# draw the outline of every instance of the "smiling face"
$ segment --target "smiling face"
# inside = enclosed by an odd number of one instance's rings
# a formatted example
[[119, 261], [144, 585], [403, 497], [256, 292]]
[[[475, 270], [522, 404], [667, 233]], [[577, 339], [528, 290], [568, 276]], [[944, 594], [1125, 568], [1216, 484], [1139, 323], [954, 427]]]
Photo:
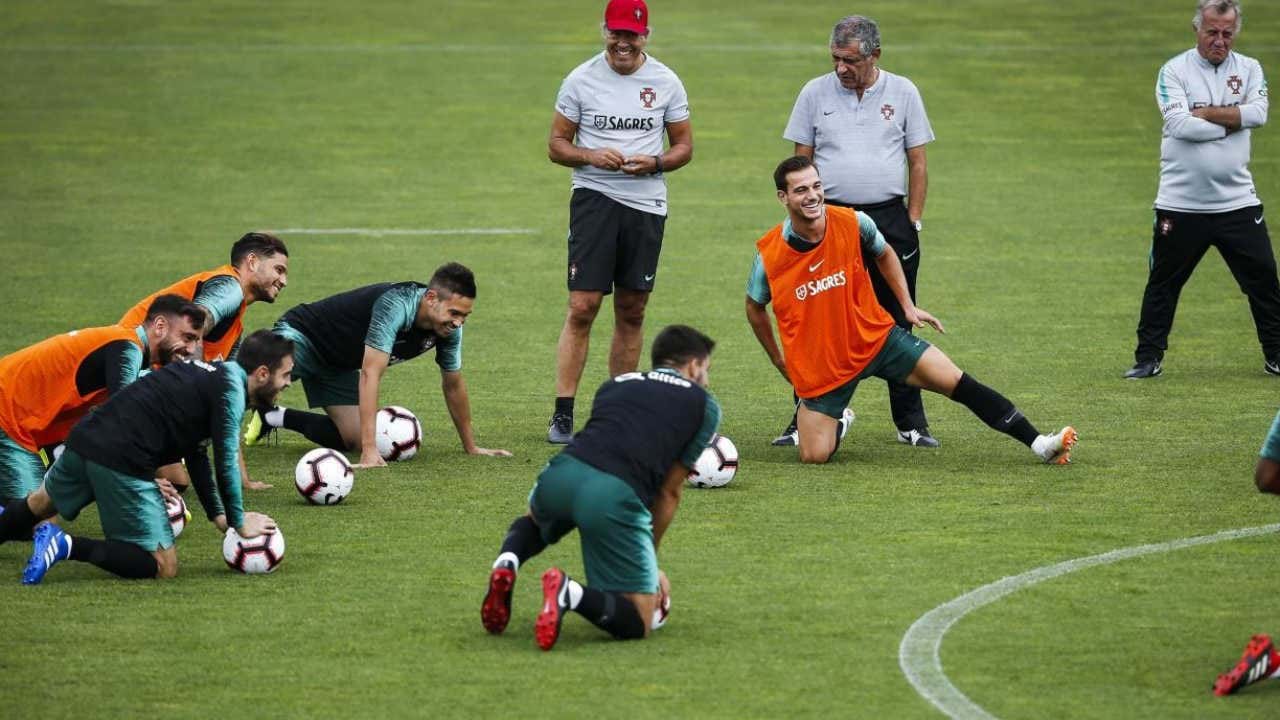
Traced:
[[288, 262], [288, 256], [282, 253], [276, 253], [268, 256], [260, 256], [256, 254], [250, 254], [246, 260], [246, 268], [251, 279], [251, 293], [255, 301], [274, 302], [280, 292], [287, 284]]
[[778, 190], [777, 194], [780, 201], [786, 208], [793, 223], [808, 223], [816, 221], [822, 217], [824, 210], [824, 194], [821, 180], [815, 167], [810, 166], [786, 174], [787, 186], [785, 190]]
[[631, 31], [606, 29], [604, 34], [606, 59], [611, 68], [619, 74], [626, 75], [632, 74], [644, 63], [644, 51], [649, 37]]
[[249, 376], [249, 384], [250, 406], [261, 409], [268, 409], [274, 406], [280, 393], [291, 385], [291, 374], [294, 364], [292, 355], [286, 355], [281, 361], [278, 368], [273, 372], [265, 365], [260, 366]]
[[190, 318], [184, 315], [157, 315], [149, 324], [147, 331], [149, 336], [148, 341], [150, 356], [148, 360], [151, 365], [165, 365], [175, 360], [184, 361], [195, 356], [200, 345], [202, 328], [195, 325]]
[[1212, 64], [1217, 65], [1225, 61], [1232, 48], [1237, 30], [1237, 12], [1233, 10], [1223, 13], [1212, 7], [1207, 7], [1203, 12], [1201, 26], [1196, 32], [1198, 53]]
[[473, 309], [474, 299], [467, 296], [429, 289], [420, 303], [415, 323], [418, 328], [432, 331], [440, 337], [447, 337], [463, 326]]

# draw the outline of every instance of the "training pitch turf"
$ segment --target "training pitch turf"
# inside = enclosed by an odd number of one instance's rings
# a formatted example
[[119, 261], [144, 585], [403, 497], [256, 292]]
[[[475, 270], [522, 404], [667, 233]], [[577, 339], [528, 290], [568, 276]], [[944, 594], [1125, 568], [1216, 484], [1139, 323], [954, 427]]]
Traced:
[[[123, 582], [73, 562], [55, 568], [40, 588], [18, 584], [28, 545], [0, 547], [0, 717], [449, 717], [938, 717], [899, 668], [899, 644], [911, 624], [938, 605], [999, 579], [1103, 551], [1274, 523], [1277, 504], [1252, 490], [1251, 466], [1280, 400], [1280, 379], [1265, 375], [1246, 303], [1217, 255], [1208, 256], [1184, 293], [1163, 378], [1126, 383], [1149, 246], [1161, 124], [1152, 93], [1159, 65], [1191, 44], [1191, 0], [823, 4], [653, 1], [651, 53], [680, 73], [692, 102], [695, 161], [670, 177], [671, 218], [647, 327], [690, 322], [719, 340], [711, 381], [743, 459], [738, 479], [720, 491], [689, 491], [659, 556], [674, 585], [671, 622], [649, 642], [616, 644], [573, 615], [552, 654], [533, 645], [539, 574], [551, 562], [581, 572], [574, 542], [533, 559], [516, 588], [513, 624], [501, 638], [484, 634], [477, 615], [491, 558], [551, 448], [543, 439], [553, 391], [554, 345], [563, 319], [568, 172], [545, 159], [553, 98], [564, 74], [598, 50], [598, 2], [170, 3], [8, 2], [0, 16], [0, 316], [0, 354], [62, 331], [112, 322], [138, 299], [182, 276], [221, 264], [232, 241], [249, 229], [280, 229], [292, 252], [290, 282], [276, 306], [255, 305], [246, 325], [265, 327], [291, 305], [378, 280], [425, 279], [440, 262], [458, 259], [477, 271], [479, 292], [463, 362], [480, 444], [512, 449], [511, 460], [462, 456], [429, 358], [391, 369], [382, 398], [417, 411], [428, 433], [425, 451], [408, 464], [358, 473], [353, 495], [339, 507], [307, 507], [291, 486], [293, 464], [309, 447], [297, 436], [247, 454], [253, 476], [276, 487], [248, 494], [248, 506], [275, 516], [289, 541], [286, 563], [271, 577], [239, 577], [224, 568], [214, 528], [197, 520], [180, 540], [181, 576], [173, 582]], [[803, 82], [827, 70], [826, 32], [845, 11], [875, 16], [885, 37], [882, 65], [919, 85], [934, 128], [919, 304], [943, 319], [949, 334], [925, 333], [975, 377], [1007, 394], [1045, 432], [1073, 423], [1083, 436], [1072, 467], [1048, 467], [944, 398], [925, 398], [941, 450], [914, 450], [894, 443], [883, 383], [867, 382], [854, 399], [859, 421], [829, 467], [799, 467], [793, 450], [768, 447], [790, 412], [789, 391], [753, 340], [741, 309], [753, 242], [781, 217], [769, 173], [790, 148], [779, 136]], [[1268, 717], [1280, 700], [1280, 682], [1216, 700], [1208, 688], [1254, 632], [1278, 632], [1275, 534], [1142, 556], [1078, 571], [1011, 594], [966, 616], [947, 633], [939, 655], [948, 679], [995, 717]], [[1274, 6], [1249, 4], [1237, 49], [1280, 74], [1280, 27]], [[1252, 168], [1263, 200], [1280, 200], [1280, 128], [1255, 131]], [[578, 416], [604, 377], [611, 313], [598, 320]], [[99, 526], [91, 509], [72, 528], [92, 536]], [[342, 228], [420, 233], [338, 234]]]

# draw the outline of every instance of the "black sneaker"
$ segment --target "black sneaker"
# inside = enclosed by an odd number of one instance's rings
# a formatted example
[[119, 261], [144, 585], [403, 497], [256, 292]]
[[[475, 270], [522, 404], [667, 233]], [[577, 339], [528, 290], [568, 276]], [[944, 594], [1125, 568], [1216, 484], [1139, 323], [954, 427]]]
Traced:
[[798, 432], [796, 418], [793, 416], [792, 420], [785, 430], [777, 437], [770, 442], [774, 446], [794, 446], [798, 444]]
[[1280, 358], [1276, 358], [1278, 359], [1266, 360], [1264, 364], [1264, 371], [1269, 374], [1280, 376]]
[[[1142, 379], [1159, 376], [1162, 372], [1162, 366], [1160, 361], [1144, 361], [1136, 364], [1123, 374], [1125, 379]], [[1277, 373], [1280, 374], [1280, 367]]]
[[573, 425], [573, 419], [572, 415], [561, 413], [555, 413], [550, 420], [547, 433], [547, 439], [549, 443], [563, 445], [569, 443], [572, 437]]

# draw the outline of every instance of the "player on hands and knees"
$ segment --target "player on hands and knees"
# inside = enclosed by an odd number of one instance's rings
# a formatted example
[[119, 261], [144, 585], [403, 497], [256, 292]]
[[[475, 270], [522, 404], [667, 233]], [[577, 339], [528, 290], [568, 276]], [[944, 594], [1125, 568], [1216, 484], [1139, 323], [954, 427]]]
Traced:
[[544, 603], [534, 628], [538, 645], [548, 651], [556, 642], [565, 613], [572, 610], [620, 640], [647, 637], [665, 580], [658, 569], [656, 552], [679, 504], [683, 483], [717, 429], [721, 409], [706, 388], [713, 341], [693, 328], [676, 324], [663, 329], [654, 340], [651, 355], [654, 369], [648, 373], [629, 372], [604, 383], [595, 395], [591, 416], [582, 431], [542, 470], [529, 497], [529, 513], [512, 521], [490, 576], [489, 589], [481, 608], [482, 625], [491, 633], [501, 633], [509, 621], [511, 593], [519, 566], [574, 529], [579, 529], [587, 581], [585, 586], [553, 566], [542, 575]]
[[439, 267], [426, 285], [415, 282], [379, 283], [292, 308], [277, 323], [273, 331], [295, 342], [295, 378], [301, 381], [310, 408], [323, 407], [323, 414], [278, 407], [254, 415], [246, 434], [246, 442], [253, 445], [267, 428], [284, 428], [298, 432], [320, 446], [361, 452], [361, 466], [385, 466], [374, 442], [381, 378], [390, 365], [417, 357], [434, 348], [441, 373], [444, 398], [465, 451], [471, 454], [510, 456], [508, 450], [480, 448], [474, 440], [469, 399], [461, 371], [462, 327], [471, 314], [477, 290], [472, 272], [456, 262]]
[[[1046, 463], [1065, 464], [1078, 437], [1071, 426], [1051, 435], [1042, 435], [1007, 398], [965, 373], [937, 348], [901, 329], [878, 303], [863, 258], [863, 250], [871, 256], [897, 297], [907, 321], [915, 327], [931, 326], [942, 333], [942, 323], [911, 301], [897, 255], [890, 251], [871, 218], [850, 208], [824, 206], [822, 184], [817, 168], [808, 157], [796, 156], [783, 161], [773, 173], [778, 197], [789, 217], [759, 240], [747, 287], [746, 314], [754, 334], [773, 363], [802, 399], [797, 416], [801, 462], [824, 463], [836, 450], [850, 420], [846, 408], [861, 380], [871, 375], [940, 393], [964, 405], [991, 427], [1027, 445]], [[766, 307], [771, 301], [779, 330], [780, 350]]]
[[[177, 574], [177, 556], [162, 489], [153, 479], [157, 468], [184, 458], [207, 516], [222, 532], [232, 526], [245, 538], [275, 531], [275, 523], [266, 515], [244, 511], [242, 504], [238, 435], [245, 408], [269, 406], [290, 381], [292, 343], [263, 329], [246, 338], [235, 361], [223, 363], [173, 363], [130, 385], [77, 425], [68, 438], [65, 451], [51, 467], [40, 488], [25, 499], [12, 502], [0, 517], [0, 541], [19, 539], [40, 521], [59, 515], [73, 521], [89, 503], [97, 503], [105, 540], [68, 535], [51, 522], [36, 529], [34, 551], [23, 574], [24, 584], [38, 584], [53, 565], [64, 559], [85, 561], [125, 578], [169, 578]], [[205, 448], [210, 443], [214, 449], [213, 468]]]
[[[121, 326], [132, 327], [141, 324], [151, 300], [161, 294], [176, 294], [202, 307], [208, 316], [200, 357], [209, 362], [234, 358], [243, 330], [243, 318], [249, 306], [258, 301], [273, 303], [286, 285], [289, 259], [287, 247], [277, 236], [263, 232], [249, 232], [236, 241], [231, 248], [229, 264], [189, 276], [144, 299], [131, 308], [120, 321]], [[181, 465], [160, 469], [160, 475], [182, 488], [189, 484], [189, 479]], [[246, 468], [242, 465], [242, 477], [248, 489], [263, 489], [270, 486], [250, 480]]]
[[0, 358], [0, 508], [23, 498], [38, 487], [46, 469], [40, 450], [62, 444], [74, 425], [92, 409], [137, 379], [140, 372], [175, 359], [187, 359], [197, 351], [205, 318], [202, 309], [177, 295], [160, 295], [147, 306], [142, 324], [132, 329], [117, 325], [79, 330], [59, 335]]

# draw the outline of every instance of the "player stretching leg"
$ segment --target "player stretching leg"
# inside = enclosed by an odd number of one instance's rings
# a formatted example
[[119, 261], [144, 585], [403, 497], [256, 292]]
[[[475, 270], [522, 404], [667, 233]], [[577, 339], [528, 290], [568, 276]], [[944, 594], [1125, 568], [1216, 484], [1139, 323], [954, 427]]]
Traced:
[[489, 589], [481, 608], [482, 625], [491, 633], [502, 633], [510, 617], [511, 592], [520, 566], [574, 529], [579, 530], [587, 582], [583, 585], [553, 566], [542, 575], [544, 603], [534, 628], [537, 645], [549, 651], [557, 641], [564, 615], [572, 610], [618, 639], [643, 639], [654, 627], [654, 612], [667, 585], [657, 566], [656, 552], [680, 501], [683, 483], [717, 428], [721, 409], [706, 388], [713, 341], [691, 327], [676, 325], [664, 328], [652, 342], [653, 371], [621, 374], [598, 388], [589, 422], [541, 472], [529, 497], [529, 514], [516, 519], [510, 526], [490, 576]]
[[[1066, 464], [1078, 437], [1069, 425], [1053, 435], [1042, 435], [1007, 398], [962, 371], [939, 349], [901, 329], [877, 301], [862, 252], [870, 254], [900, 302], [907, 323], [919, 328], [927, 324], [942, 332], [942, 323], [911, 301], [899, 261], [868, 216], [850, 209], [823, 205], [824, 193], [818, 170], [809, 158], [797, 155], [782, 162], [773, 173], [778, 197], [789, 217], [760, 239], [747, 287], [746, 315], [758, 342], [801, 398], [797, 416], [801, 462], [824, 463], [833, 455], [849, 422], [846, 408], [861, 380], [871, 375], [940, 393], [964, 405], [989, 426], [1022, 442], [1046, 463]], [[783, 349], [778, 346], [765, 305], [772, 302]]]

